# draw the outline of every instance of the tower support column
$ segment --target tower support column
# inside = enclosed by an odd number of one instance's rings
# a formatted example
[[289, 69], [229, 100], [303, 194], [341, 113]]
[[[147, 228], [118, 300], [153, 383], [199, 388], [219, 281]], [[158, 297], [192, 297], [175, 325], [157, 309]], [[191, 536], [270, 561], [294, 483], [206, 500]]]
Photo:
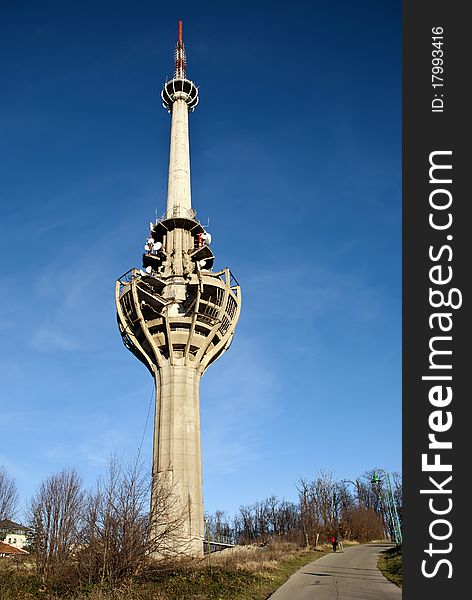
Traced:
[[[201, 377], [197, 369], [183, 365], [167, 365], [160, 368], [155, 377], [156, 389], [156, 408], [155, 412], [153, 478], [156, 483], [153, 493], [152, 508], [158, 513], [159, 493], [168, 495], [170, 508], [168, 517], [175, 522], [174, 547], [186, 555], [203, 556], [204, 523], [202, 493], [202, 463], [200, 429], [199, 385]], [[159, 522], [156, 527], [159, 535]]]
[[[185, 98], [187, 96], [181, 93], [183, 97], [175, 100], [172, 106], [172, 115], [170, 148], [168, 178], [167, 205], [167, 218], [171, 218], [174, 216], [188, 217], [188, 212], [191, 208], [190, 160], [189, 147], [188, 122], [188, 107]], [[179, 209], [183, 209], [181, 215]]]

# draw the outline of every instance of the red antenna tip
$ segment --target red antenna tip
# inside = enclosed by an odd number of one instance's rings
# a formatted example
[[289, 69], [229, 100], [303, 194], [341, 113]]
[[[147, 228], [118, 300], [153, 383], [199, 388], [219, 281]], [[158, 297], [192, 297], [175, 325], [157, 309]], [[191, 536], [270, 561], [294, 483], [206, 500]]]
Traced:
[[178, 22], [178, 41], [181, 42], [182, 42], [182, 22], [180, 19]]

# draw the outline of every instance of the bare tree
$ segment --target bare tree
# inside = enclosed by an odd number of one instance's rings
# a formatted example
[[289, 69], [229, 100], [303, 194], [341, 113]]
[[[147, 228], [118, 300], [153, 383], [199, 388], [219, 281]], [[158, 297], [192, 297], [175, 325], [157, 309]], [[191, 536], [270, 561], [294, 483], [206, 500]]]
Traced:
[[95, 491], [88, 495], [84, 515], [84, 526], [82, 530], [81, 550], [78, 555], [81, 575], [91, 582], [109, 583], [113, 585], [117, 582], [135, 573], [136, 565], [140, 563], [145, 552], [147, 527], [144, 483], [136, 468], [124, 471], [116, 458], [112, 458], [109, 462], [105, 477], [99, 480]]
[[84, 496], [80, 477], [74, 469], [65, 469], [59, 473], [52, 475], [42, 482], [32, 499], [30, 507], [30, 517], [33, 534], [33, 546], [36, 559], [37, 576], [43, 581], [51, 577], [62, 566], [67, 562], [73, 552], [77, 548]]
[[276, 537], [281, 539], [299, 542], [302, 538], [300, 511], [299, 506], [285, 500], [280, 500], [273, 495], [264, 500], [248, 506], [240, 506], [238, 515], [234, 519], [233, 538], [239, 543], [247, 543], [254, 542], [265, 543]]
[[316, 533], [319, 533], [320, 525], [313, 501], [313, 495], [312, 484], [305, 479], [300, 479], [298, 483], [297, 489], [299, 497], [300, 517], [300, 524], [304, 541], [308, 546], [310, 539], [315, 546], [316, 540]]
[[4, 519], [12, 519], [14, 516], [18, 506], [19, 498], [16, 483], [13, 477], [9, 475], [3, 464], [0, 468], [0, 521]]
[[318, 533], [322, 539], [330, 534], [339, 530], [339, 525], [341, 518], [344, 488], [333, 480], [332, 474], [324, 471], [319, 471], [316, 475], [313, 481], [300, 480], [298, 486], [301, 524], [304, 537], [312, 543], [316, 543], [316, 537]]

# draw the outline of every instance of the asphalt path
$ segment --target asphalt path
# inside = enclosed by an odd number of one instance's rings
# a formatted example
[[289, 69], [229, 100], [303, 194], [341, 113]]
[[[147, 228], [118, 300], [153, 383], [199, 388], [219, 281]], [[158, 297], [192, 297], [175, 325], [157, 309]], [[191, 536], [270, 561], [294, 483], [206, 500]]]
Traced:
[[390, 600], [402, 598], [401, 589], [387, 580], [377, 568], [377, 561], [380, 553], [393, 545], [386, 543], [373, 543], [346, 548], [343, 552], [330, 553], [313, 562], [306, 565], [296, 573], [270, 597], [270, 600]]

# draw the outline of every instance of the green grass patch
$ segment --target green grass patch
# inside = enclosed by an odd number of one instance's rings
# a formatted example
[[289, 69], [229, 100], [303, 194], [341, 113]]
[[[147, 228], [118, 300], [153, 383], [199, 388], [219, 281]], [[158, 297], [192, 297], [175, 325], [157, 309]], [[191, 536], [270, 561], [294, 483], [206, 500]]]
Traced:
[[[286, 560], [281, 560], [274, 572], [270, 577], [270, 583], [268, 586], [269, 593], [272, 593], [286, 581], [293, 574], [305, 565], [319, 558], [325, 554], [325, 552], [317, 551], [303, 551], [299, 555]], [[260, 598], [265, 598], [268, 596], [260, 596]], [[259, 595], [254, 598], [259, 598]]]
[[163, 572], [145, 581], [135, 582], [133, 586], [133, 591], [139, 599], [156, 598], [155, 593], [159, 592], [158, 598], [164, 600], [221, 600], [241, 598], [251, 598], [250, 591], [258, 586], [258, 575], [242, 571], [229, 571], [223, 567], [205, 567], [197, 570], [191, 568], [185, 569], [179, 568], [169, 572]]
[[403, 563], [402, 565], [402, 549], [400, 545], [399, 547], [392, 548], [382, 553], [378, 562], [378, 567], [386, 578], [398, 586], [402, 588]]

